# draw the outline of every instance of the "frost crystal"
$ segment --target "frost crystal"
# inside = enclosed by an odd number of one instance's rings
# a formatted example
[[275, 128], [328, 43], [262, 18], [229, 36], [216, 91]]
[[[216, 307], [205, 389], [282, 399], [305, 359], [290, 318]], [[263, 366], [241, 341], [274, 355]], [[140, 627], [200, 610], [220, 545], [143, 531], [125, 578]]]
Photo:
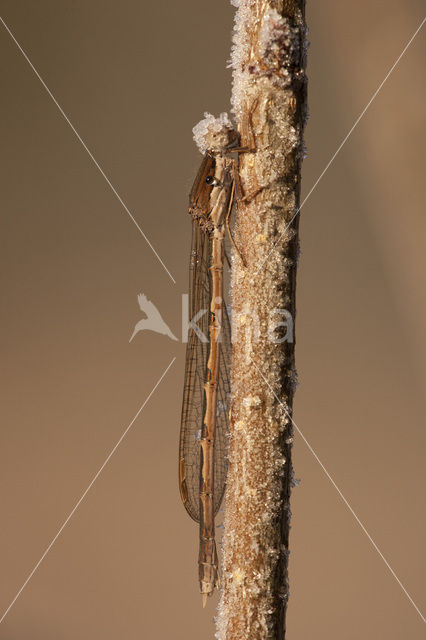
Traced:
[[221, 113], [219, 117], [215, 118], [212, 114], [205, 112], [204, 117], [193, 129], [194, 139], [201, 153], [204, 153], [209, 150], [219, 154], [225, 152], [227, 148], [236, 140], [236, 133], [227, 113]]
[[304, 69], [296, 69], [300, 58], [301, 50], [306, 51], [306, 32], [302, 21], [294, 26], [274, 8], [267, 8], [261, 19], [261, 24], [258, 36], [259, 48], [255, 56], [250, 47], [250, 34], [247, 30], [247, 26], [250, 22], [252, 7], [248, 0], [230, 0], [238, 9], [235, 20], [230, 66], [234, 69], [233, 110], [238, 116], [241, 112], [243, 103], [250, 98], [253, 92], [253, 83], [260, 78], [268, 78], [272, 85], [283, 88], [290, 87], [296, 79], [302, 79], [304, 75]]
[[299, 52], [298, 29], [291, 28], [288, 20], [284, 18], [274, 9], [270, 9], [265, 14], [263, 23], [259, 34], [260, 48], [260, 54], [262, 61], [262, 67], [269, 71], [270, 74], [275, 73], [277, 77], [281, 79], [281, 84], [285, 85], [290, 83], [290, 70], [298, 56]]
[[258, 409], [261, 407], [262, 403], [261, 399], [257, 396], [250, 395], [246, 397], [245, 397], [242, 402], [243, 406], [247, 409], [253, 408]]

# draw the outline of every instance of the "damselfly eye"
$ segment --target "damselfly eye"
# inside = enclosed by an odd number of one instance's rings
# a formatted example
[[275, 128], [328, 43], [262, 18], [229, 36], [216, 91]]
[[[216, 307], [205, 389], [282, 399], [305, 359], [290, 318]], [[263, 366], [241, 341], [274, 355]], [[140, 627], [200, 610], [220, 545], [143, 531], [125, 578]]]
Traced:
[[206, 184], [211, 185], [215, 184], [214, 183], [214, 176], [207, 176], [205, 180]]

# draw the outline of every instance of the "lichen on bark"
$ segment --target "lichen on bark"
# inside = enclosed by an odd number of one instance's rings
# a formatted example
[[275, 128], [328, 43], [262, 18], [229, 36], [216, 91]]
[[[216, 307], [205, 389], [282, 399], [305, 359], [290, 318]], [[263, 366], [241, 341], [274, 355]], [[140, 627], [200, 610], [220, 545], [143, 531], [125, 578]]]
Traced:
[[233, 258], [232, 291], [233, 352], [229, 463], [225, 508], [225, 528], [223, 540], [223, 583], [220, 597], [216, 637], [220, 640], [282, 640], [285, 636], [285, 618], [289, 592], [288, 569], [290, 514], [292, 425], [291, 417], [296, 376], [294, 362], [294, 330], [283, 335], [282, 327], [271, 331], [271, 323], [281, 321], [284, 309], [294, 321], [296, 273], [299, 248], [297, 212], [300, 200], [300, 170], [304, 155], [303, 132], [306, 116], [306, 32], [303, 0], [274, 1], [262, 0], [235, 0], [236, 12], [232, 54], [233, 78], [233, 110], [242, 136], [241, 145], [250, 146], [250, 137], [254, 136], [255, 152], [240, 154], [239, 171], [242, 188], [247, 198], [238, 203], [234, 238], [245, 263], [235, 251]]

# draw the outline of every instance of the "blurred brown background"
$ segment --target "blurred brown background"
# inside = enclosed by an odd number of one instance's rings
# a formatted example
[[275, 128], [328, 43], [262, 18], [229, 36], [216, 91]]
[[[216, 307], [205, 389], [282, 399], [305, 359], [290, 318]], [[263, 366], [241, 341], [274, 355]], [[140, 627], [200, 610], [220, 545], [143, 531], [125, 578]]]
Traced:
[[[200, 158], [190, 131], [206, 109], [214, 113], [229, 109], [230, 71], [226, 69], [234, 8], [226, 1], [187, 0], [177, 3], [46, 0], [0, 0], [1, 15], [174, 276], [174, 286], [2, 25], [0, 29], [1, 87], [1, 259], [2, 335], [0, 603], [1, 616], [174, 355], [177, 360], [1, 625], [0, 640], [213, 639], [215, 602], [202, 611], [197, 581], [197, 530], [180, 504], [177, 482], [177, 448], [185, 346], [160, 335], [144, 331], [128, 342], [134, 326], [142, 316], [136, 300], [140, 291], [152, 299], [175, 334], [181, 333], [181, 294], [186, 292], [190, 229], [186, 212], [188, 191]], [[294, 418], [418, 606], [426, 610], [425, 583], [424, 445], [425, 441], [426, 319], [423, 124], [426, 91], [421, 68], [426, 46], [422, 30], [301, 212], [302, 255], [298, 279], [297, 358], [300, 381]], [[300, 438], [295, 439], [295, 471], [302, 481], [293, 494], [289, 639], [423, 639], [423, 622]], [[422, 20], [424, 5], [420, 0], [340, 2], [308, 2], [307, 16], [310, 28], [308, 154], [303, 173], [304, 194], [308, 191]]]

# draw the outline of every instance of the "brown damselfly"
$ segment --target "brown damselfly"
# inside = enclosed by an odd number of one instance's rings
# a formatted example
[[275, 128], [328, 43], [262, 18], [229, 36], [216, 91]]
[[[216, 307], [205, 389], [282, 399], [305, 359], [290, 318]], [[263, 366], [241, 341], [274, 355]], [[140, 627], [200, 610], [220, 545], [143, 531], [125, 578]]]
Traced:
[[228, 431], [230, 383], [229, 374], [229, 362], [231, 351], [231, 336], [229, 319], [223, 299], [223, 267], [225, 256], [224, 246], [226, 221], [232, 206], [234, 187], [232, 160], [225, 157], [217, 157], [207, 152], [204, 157], [191, 192], [189, 211], [192, 217], [192, 243], [190, 261], [190, 318], [198, 318], [199, 333], [191, 329], [188, 336], [179, 457], [179, 477], [181, 498], [188, 513], [200, 525], [199, 576], [203, 605], [218, 584], [218, 563], [215, 539], [215, 520], [224, 492], [226, 476], [226, 455]]
[[[181, 498], [188, 513], [199, 525], [199, 582], [204, 605], [219, 583], [218, 562], [215, 538], [215, 519], [223, 497], [226, 479], [229, 420], [231, 333], [230, 322], [223, 296], [224, 261], [227, 256], [225, 252], [225, 230], [227, 230], [238, 255], [243, 259], [233, 240], [229, 227], [229, 220], [236, 190], [240, 202], [248, 199], [242, 196], [238, 175], [238, 164], [229, 153], [254, 151], [254, 142], [248, 147], [238, 147], [238, 134], [226, 124], [220, 131], [211, 135], [216, 151], [211, 148], [205, 153], [190, 194], [189, 211], [192, 218], [192, 243], [190, 261], [190, 317], [197, 320], [197, 330], [190, 326], [188, 337], [179, 452], [179, 481]], [[217, 150], [224, 137], [227, 145]], [[261, 190], [257, 189], [250, 198]]]

